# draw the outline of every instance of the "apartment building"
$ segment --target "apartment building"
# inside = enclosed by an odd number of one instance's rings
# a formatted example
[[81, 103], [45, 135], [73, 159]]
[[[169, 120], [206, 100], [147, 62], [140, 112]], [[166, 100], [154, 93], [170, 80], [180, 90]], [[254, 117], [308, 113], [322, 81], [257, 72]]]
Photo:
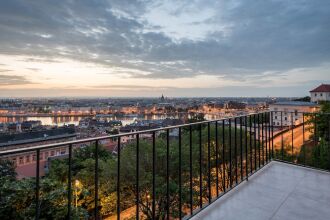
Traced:
[[311, 102], [318, 103], [321, 101], [330, 101], [330, 84], [321, 84], [321, 85], [314, 89], [310, 91], [311, 98]]
[[269, 107], [273, 114], [273, 122], [272, 122], [274, 126], [285, 126], [298, 125], [302, 123], [303, 121], [303, 113], [310, 113], [318, 111], [319, 107], [316, 103], [309, 102], [293, 101], [288, 101], [284, 102], [279, 102], [272, 104], [271, 103]]

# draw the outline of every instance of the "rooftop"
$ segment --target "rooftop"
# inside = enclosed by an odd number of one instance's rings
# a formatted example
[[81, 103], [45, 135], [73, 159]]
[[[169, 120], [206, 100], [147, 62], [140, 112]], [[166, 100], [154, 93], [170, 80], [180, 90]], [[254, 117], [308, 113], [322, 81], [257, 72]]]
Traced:
[[281, 102], [277, 102], [273, 104], [270, 105], [280, 105], [295, 106], [306, 106], [315, 107], [319, 105], [316, 104], [311, 102], [295, 101], [285, 101]]
[[51, 140], [54, 139], [64, 138], [76, 136], [75, 131], [75, 129], [71, 127], [61, 127], [63, 128], [59, 128], [47, 130], [33, 131], [21, 133], [13, 134], [1, 135], [0, 138], [0, 147], [8, 146], [16, 144], [23, 144], [28, 143], [32, 141]]
[[230, 219], [273, 220], [288, 219], [307, 220], [312, 219], [314, 220], [329, 219], [330, 215], [330, 190], [329, 186], [330, 180], [330, 173], [313, 169], [297, 166], [275, 161], [273, 161], [261, 169], [254, 175], [250, 177], [249, 181], [245, 181], [210, 205], [191, 219], [196, 220], [204, 219], [206, 220], [221, 219], [232, 220]]
[[309, 92], [330, 92], [330, 84], [321, 84], [321, 85], [314, 89]]

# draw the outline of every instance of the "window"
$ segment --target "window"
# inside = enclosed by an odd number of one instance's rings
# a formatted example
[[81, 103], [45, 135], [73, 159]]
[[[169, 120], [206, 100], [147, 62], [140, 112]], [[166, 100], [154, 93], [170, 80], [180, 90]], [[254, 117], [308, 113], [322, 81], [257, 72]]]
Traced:
[[277, 116], [275, 116], [275, 119], [277, 119]]
[[51, 156], [54, 156], [55, 154], [55, 152], [53, 151], [51, 151]]
[[279, 121], [278, 123], [277, 121], [277, 125], [280, 125]]
[[294, 110], [295, 117], [296, 116], [298, 115], [298, 110]]
[[287, 117], [284, 117], [284, 120], [287, 120]]
[[317, 93], [315, 93], [315, 98], [317, 95]]
[[321, 98], [323, 95], [323, 93], [320, 93]]
[[45, 153], [45, 159], [48, 159], [48, 154], [50, 153], [46, 152]]
[[19, 164], [23, 164], [24, 163], [23, 158], [24, 157], [19, 157]]
[[36, 161], [36, 155], [33, 155], [32, 157], [32, 161]]
[[30, 161], [30, 155], [26, 156], [26, 163], [29, 163]]

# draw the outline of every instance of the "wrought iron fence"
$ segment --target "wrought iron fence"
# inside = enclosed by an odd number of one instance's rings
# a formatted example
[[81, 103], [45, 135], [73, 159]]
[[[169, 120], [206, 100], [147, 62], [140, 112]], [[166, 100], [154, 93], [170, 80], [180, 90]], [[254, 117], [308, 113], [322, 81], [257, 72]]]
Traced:
[[[34, 182], [33, 190], [35, 195], [29, 198], [26, 209], [6, 210], [10, 212], [23, 212], [25, 217], [38, 219], [45, 218], [50, 215], [53, 209], [59, 209], [56, 214], [58, 218], [75, 219], [80, 218], [93, 219], [175, 219], [190, 218], [239, 184], [244, 181], [273, 159], [325, 169], [330, 169], [330, 152], [327, 156], [326, 162], [319, 164], [317, 160], [322, 154], [316, 150], [321, 143], [326, 143], [329, 151], [329, 133], [330, 115], [317, 113], [272, 112], [268, 111], [254, 114], [154, 129], [45, 145], [20, 148], [0, 152], [1, 160], [14, 160], [19, 168], [21, 158], [27, 155], [36, 154], [33, 163], [36, 176], [24, 179]], [[63, 157], [52, 157], [46, 158], [46, 151], [64, 146], [66, 150]], [[58, 195], [48, 198], [50, 191], [58, 189], [49, 186], [51, 181], [55, 181], [60, 189]], [[116, 143], [114, 148], [105, 151], [106, 139]], [[48, 166], [48, 172], [43, 172], [44, 167], [40, 165], [41, 161]], [[310, 160], [311, 149], [315, 158]], [[16, 209], [12, 207], [5, 207], [0, 209]], [[1, 216], [2, 220], [11, 217]], [[0, 214], [7, 212], [0, 210]], [[63, 193], [67, 194], [64, 199]], [[301, 136], [302, 142], [298, 140]]]

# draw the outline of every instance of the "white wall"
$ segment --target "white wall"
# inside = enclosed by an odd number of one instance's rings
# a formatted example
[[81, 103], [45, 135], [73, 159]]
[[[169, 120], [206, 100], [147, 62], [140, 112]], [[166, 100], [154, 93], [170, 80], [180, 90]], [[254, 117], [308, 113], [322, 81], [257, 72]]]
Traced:
[[297, 125], [302, 123], [303, 121], [303, 116], [302, 112], [306, 113], [315, 112], [316, 108], [308, 106], [302, 106], [282, 105], [273, 104], [271, 105], [270, 106], [270, 111], [273, 111], [273, 125], [276, 126], [287, 126], [291, 126], [293, 121], [293, 125]]
[[325, 101], [330, 101], [330, 92], [311, 92], [311, 100], [312, 102]]

